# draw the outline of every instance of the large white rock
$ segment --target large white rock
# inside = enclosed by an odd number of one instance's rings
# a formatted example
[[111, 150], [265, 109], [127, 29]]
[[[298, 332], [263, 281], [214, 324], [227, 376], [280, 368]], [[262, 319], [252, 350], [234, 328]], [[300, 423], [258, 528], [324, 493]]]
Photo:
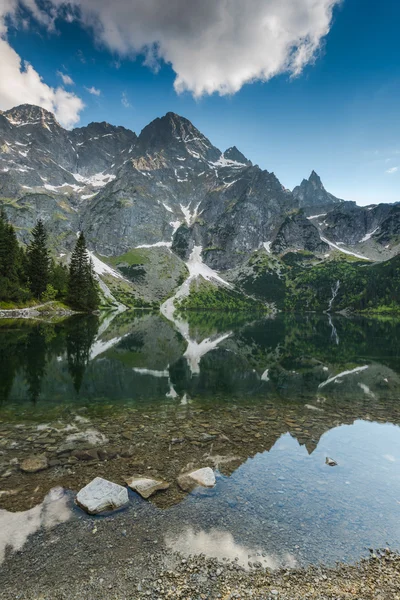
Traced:
[[178, 484], [183, 490], [188, 492], [192, 491], [195, 487], [200, 486], [208, 488], [211, 488], [215, 486], [216, 482], [214, 471], [209, 467], [206, 467], [193, 471], [181, 474], [178, 478]]
[[129, 501], [127, 488], [104, 479], [100, 477], [97, 477], [79, 491], [76, 497], [76, 503], [90, 514], [97, 514], [105, 511], [118, 509], [126, 505]]
[[160, 490], [165, 490], [169, 488], [169, 483], [162, 480], [158, 480], [141, 476], [134, 476], [125, 480], [127, 484], [130, 488], [138, 493], [145, 499], [147, 499], [155, 493]]

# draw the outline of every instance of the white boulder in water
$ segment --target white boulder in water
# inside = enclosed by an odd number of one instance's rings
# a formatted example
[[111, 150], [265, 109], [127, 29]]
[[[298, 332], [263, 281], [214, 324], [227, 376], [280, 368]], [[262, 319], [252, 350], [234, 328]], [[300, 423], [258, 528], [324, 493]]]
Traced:
[[162, 480], [158, 480], [141, 476], [134, 476], [125, 480], [127, 484], [130, 488], [138, 493], [145, 499], [147, 499], [155, 493], [160, 490], [165, 490], [169, 488], [169, 483]]
[[208, 488], [211, 488], [215, 486], [216, 482], [214, 471], [209, 467], [205, 467], [194, 471], [188, 472], [181, 474], [178, 478], [178, 484], [183, 490], [188, 492], [192, 491], [195, 487], [200, 486]]
[[87, 485], [79, 491], [76, 497], [76, 503], [87, 512], [90, 514], [97, 514], [106, 511], [119, 509], [127, 504], [129, 500], [127, 488], [104, 479], [100, 477], [96, 477]]

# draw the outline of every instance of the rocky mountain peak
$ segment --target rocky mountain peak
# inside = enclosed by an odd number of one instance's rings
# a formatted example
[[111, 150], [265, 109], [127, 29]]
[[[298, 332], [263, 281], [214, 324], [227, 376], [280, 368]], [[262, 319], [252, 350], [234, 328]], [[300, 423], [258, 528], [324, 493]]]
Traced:
[[331, 207], [336, 204], [343, 202], [343, 200], [339, 199], [327, 192], [323, 184], [319, 175], [313, 170], [308, 179], [303, 179], [300, 185], [295, 187], [293, 190], [293, 195], [299, 204], [299, 208], [303, 208], [310, 213], [318, 208], [318, 211], [323, 212], [327, 208]]
[[43, 126], [55, 125], [61, 127], [56, 119], [54, 114], [43, 108], [38, 106], [27, 104], [23, 104], [4, 112], [3, 114], [12, 125], [19, 126], [30, 124], [31, 125], [40, 124]]
[[195, 129], [191, 123], [186, 119], [172, 112], [168, 112], [165, 116], [155, 119], [146, 126], [141, 132], [138, 139], [140, 144], [147, 147], [150, 151], [152, 149], [157, 150], [170, 144], [181, 140], [182, 136], [185, 137]]
[[310, 175], [308, 182], [312, 184], [316, 187], [318, 187], [324, 189], [320, 176], [313, 170]]
[[140, 149], [144, 152], [151, 154], [168, 149], [175, 152], [187, 153], [193, 157], [208, 160], [215, 160], [219, 158], [221, 153], [218, 149], [214, 148], [209, 140], [187, 119], [169, 111], [165, 116], [154, 120], [142, 130], [138, 138], [138, 144]]
[[224, 158], [230, 160], [250, 166], [252, 165], [252, 162], [249, 160], [238, 150], [236, 146], [233, 146], [224, 151]]

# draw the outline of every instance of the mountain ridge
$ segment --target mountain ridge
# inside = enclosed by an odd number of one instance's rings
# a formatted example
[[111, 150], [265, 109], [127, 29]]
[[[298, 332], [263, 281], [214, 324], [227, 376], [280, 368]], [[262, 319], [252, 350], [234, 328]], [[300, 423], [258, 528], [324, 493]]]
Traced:
[[[39, 217], [45, 221], [53, 251], [61, 255], [68, 254], [74, 245], [77, 231], [85, 231], [89, 249], [104, 260], [143, 252], [156, 257], [164, 247], [163, 261], [173, 254], [182, 262], [182, 269], [173, 268], [177, 278], [196, 247], [202, 261], [213, 270], [226, 272], [244, 265], [258, 252], [280, 256], [286, 253], [307, 251], [314, 254], [317, 260], [328, 260], [337, 254], [372, 261], [386, 261], [400, 253], [400, 204], [382, 204], [365, 207], [337, 198], [326, 190], [319, 176], [315, 171], [291, 191], [284, 187], [275, 174], [255, 165], [234, 145], [222, 152], [187, 119], [171, 112], [150, 122], [138, 135], [125, 127], [93, 122], [86, 126], [68, 130], [62, 129], [52, 113], [31, 105], [22, 105], [0, 113], [0, 200], [22, 243], [28, 243], [30, 231]], [[171, 292], [178, 280], [173, 278]]]

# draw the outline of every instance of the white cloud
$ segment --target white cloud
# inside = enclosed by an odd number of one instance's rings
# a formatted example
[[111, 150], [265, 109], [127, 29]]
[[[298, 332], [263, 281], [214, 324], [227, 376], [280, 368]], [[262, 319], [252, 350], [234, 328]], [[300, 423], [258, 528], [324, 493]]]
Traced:
[[128, 99], [126, 92], [123, 92], [121, 96], [121, 101], [122, 105], [126, 108], [132, 108], [132, 106]]
[[[97, 42], [102, 43], [120, 56], [132, 56], [144, 52], [146, 65], [156, 68], [161, 59], [171, 64], [176, 74], [175, 85], [176, 92], [191, 91], [196, 97], [216, 92], [222, 95], [236, 93], [244, 84], [259, 80], [265, 81], [281, 73], [299, 75], [305, 66], [313, 61], [324, 37], [330, 30], [332, 19], [332, 9], [343, 0], [224, 0], [176, 0], [169, 2], [162, 0], [113, 0], [69, 0], [68, 9], [79, 8], [74, 14], [94, 33]], [[65, 13], [66, 0], [52, 0], [52, 5], [61, 8], [60, 17]], [[31, 5], [36, 0], [28, 0]]]
[[[23, 103], [35, 104], [53, 112], [63, 127], [71, 127], [79, 121], [79, 114], [85, 105], [79, 97], [61, 87], [53, 88], [44, 83], [37, 71], [27, 62], [22, 61], [20, 57], [9, 44], [6, 38], [7, 32], [5, 17], [15, 18], [15, 12], [17, 5], [16, 0], [1, 0], [0, 5], [0, 110], [6, 110]], [[40, 12], [33, 0], [24, 0], [24, 2], [38, 20], [51, 30], [54, 17]]]
[[388, 174], [393, 174], [398, 171], [399, 167], [397, 166], [389, 168], [385, 172]]
[[89, 88], [85, 86], [86, 91], [93, 95], [98, 96], [102, 95], [101, 94], [101, 90], [96, 88], [93, 86]]
[[57, 75], [61, 78], [65, 86], [66, 85], [73, 85], [75, 84], [72, 78], [67, 74], [60, 72], [62, 71], [57, 71]]

